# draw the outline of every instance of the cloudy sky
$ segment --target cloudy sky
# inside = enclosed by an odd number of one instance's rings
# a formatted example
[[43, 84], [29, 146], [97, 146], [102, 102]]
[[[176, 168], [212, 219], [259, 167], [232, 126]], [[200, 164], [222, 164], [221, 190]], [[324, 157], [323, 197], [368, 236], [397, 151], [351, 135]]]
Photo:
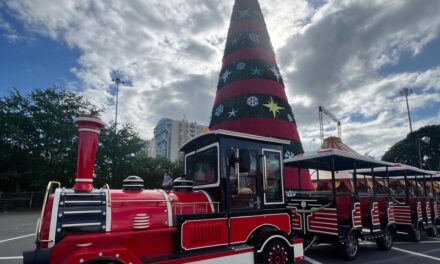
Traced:
[[[0, 0], [0, 96], [6, 95], [8, 90], [14, 87], [26, 93], [36, 87], [45, 88], [56, 84], [81, 93], [92, 102], [107, 109], [103, 117], [107, 121], [114, 119], [114, 100], [115, 88], [111, 81], [113, 75], [129, 82], [120, 88], [119, 121], [132, 123], [142, 138], [150, 138], [155, 124], [161, 117], [194, 121], [207, 125], [215, 95], [227, 30], [234, 0], [131, 0], [127, 1], [91, 0], [62, 1], [56, 0]], [[405, 136], [409, 131], [404, 98], [399, 95], [399, 89], [410, 87], [415, 91], [409, 98], [414, 130], [427, 124], [440, 124], [440, 0], [355, 1], [326, 0], [260, 0], [280, 68], [285, 80], [286, 88], [305, 148], [310, 150], [319, 146], [318, 106], [323, 105], [342, 120], [342, 136], [344, 141], [357, 151], [379, 157], [390, 146]], [[326, 119], [327, 135], [335, 135], [335, 124]]]

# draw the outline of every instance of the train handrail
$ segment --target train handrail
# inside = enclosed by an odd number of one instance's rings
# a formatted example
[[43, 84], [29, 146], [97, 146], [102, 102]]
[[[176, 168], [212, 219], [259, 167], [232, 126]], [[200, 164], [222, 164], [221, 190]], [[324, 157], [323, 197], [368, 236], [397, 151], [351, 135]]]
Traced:
[[313, 245], [316, 241], [318, 237], [319, 236], [315, 235], [314, 236], [310, 242], [310, 243], [307, 244], [303, 251], [306, 252], [312, 245], [313, 247]]
[[108, 190], [108, 203], [107, 201], [108, 207], [110, 207], [112, 206], [111, 197], [111, 193], [109, 184], [106, 183], [106, 184], [101, 188], [106, 189]]
[[398, 204], [399, 205], [406, 205], [406, 202], [401, 202], [397, 200], [393, 197], [391, 197], [392, 201]]
[[46, 191], [43, 202], [43, 204], [39, 220], [37, 224], [36, 242], [38, 243], [41, 242], [51, 242], [51, 240], [41, 240], [41, 234], [42, 224], [44, 213], [46, 209], [48, 199], [53, 186], [57, 186], [59, 188], [61, 187], [61, 183], [57, 181], [50, 181], [47, 186]]
[[314, 208], [309, 210], [298, 210], [297, 208], [297, 212], [300, 213], [312, 213], [318, 211], [319, 211], [328, 207], [332, 205], [332, 203], [328, 203], [318, 208]]

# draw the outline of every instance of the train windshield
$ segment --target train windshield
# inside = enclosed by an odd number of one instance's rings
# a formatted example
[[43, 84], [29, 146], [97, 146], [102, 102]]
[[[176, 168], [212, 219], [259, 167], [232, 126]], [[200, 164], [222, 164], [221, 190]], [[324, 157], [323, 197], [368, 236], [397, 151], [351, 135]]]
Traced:
[[188, 180], [194, 181], [194, 186], [205, 187], [211, 187], [218, 186], [219, 181], [218, 172], [218, 148], [217, 144], [215, 144], [201, 149], [191, 153], [187, 154], [185, 160], [185, 164], [186, 176]]

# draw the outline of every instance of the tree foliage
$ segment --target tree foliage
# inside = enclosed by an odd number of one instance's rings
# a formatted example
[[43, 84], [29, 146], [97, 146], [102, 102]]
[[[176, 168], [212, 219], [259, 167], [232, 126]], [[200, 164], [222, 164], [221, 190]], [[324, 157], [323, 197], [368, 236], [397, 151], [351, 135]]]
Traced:
[[[53, 180], [60, 181], [63, 186], [71, 187], [76, 173], [78, 129], [74, 121], [76, 117], [86, 114], [98, 114], [102, 111], [75, 93], [58, 88], [51, 88], [47, 89], [37, 89], [25, 96], [16, 89], [0, 99], [0, 163], [0, 191], [43, 190], [49, 181]], [[169, 169], [174, 170], [175, 175], [180, 174], [183, 169], [180, 163], [171, 163], [167, 160], [148, 158], [143, 151], [144, 143], [130, 125], [126, 124], [116, 131], [113, 123], [101, 130], [99, 146], [95, 170], [95, 178], [96, 186], [108, 183], [113, 187], [120, 187], [124, 178], [132, 174], [140, 176], [145, 180], [147, 187], [160, 187], [164, 172]]]
[[[420, 167], [419, 162], [418, 146], [420, 145], [423, 169], [434, 170], [440, 170], [440, 125], [430, 125], [421, 128], [418, 130], [408, 134], [406, 138], [398, 142], [387, 151], [382, 158], [383, 160], [393, 162], [402, 163], [418, 167]], [[426, 136], [430, 138], [429, 145], [419, 140]]]
[[14, 186], [15, 191], [22, 189], [38, 189], [52, 179], [56, 179], [66, 184], [72, 174], [76, 152], [77, 130], [74, 124], [75, 117], [88, 113], [97, 114], [99, 110], [81, 97], [72, 92], [68, 92], [59, 88], [52, 88], [44, 90], [38, 88], [25, 97], [17, 90], [11, 91], [9, 95], [2, 98], [0, 102], [0, 120], [2, 125], [0, 129], [0, 179]]

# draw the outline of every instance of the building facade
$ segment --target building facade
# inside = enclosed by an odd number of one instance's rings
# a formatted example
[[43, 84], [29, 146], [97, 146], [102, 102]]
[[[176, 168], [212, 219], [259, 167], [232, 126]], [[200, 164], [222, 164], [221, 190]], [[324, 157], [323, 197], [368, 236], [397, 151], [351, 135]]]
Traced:
[[179, 121], [174, 120], [166, 118], [162, 118], [157, 124], [154, 130], [154, 137], [156, 148], [156, 156], [164, 157], [172, 161], [175, 161], [180, 158], [179, 150], [182, 145], [191, 139], [207, 130], [207, 127], [200, 125], [195, 122], [189, 122], [185, 120]]

